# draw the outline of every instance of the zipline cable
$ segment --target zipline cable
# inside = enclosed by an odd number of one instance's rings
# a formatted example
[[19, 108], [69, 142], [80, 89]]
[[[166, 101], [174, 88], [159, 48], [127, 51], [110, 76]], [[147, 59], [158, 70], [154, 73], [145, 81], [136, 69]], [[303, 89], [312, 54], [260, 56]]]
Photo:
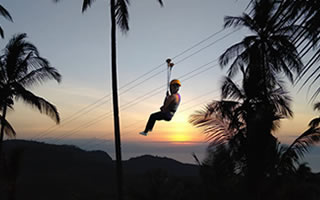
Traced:
[[[210, 35], [204, 39], [188, 48], [180, 53], [173, 57], [173, 59], [177, 58], [191, 50], [208, 40], [217, 35], [225, 30], [226, 29], [222, 29]], [[91, 104], [87, 105], [87, 106], [68, 117], [67, 116], [66, 121], [63, 122], [64, 125], [69, 123], [72, 121], [73, 121], [79, 117], [74, 117], [74, 115], [79, 116], [83, 110], [85, 110], [96, 104], [103, 99], [108, 97], [112, 95], [110, 94], [108, 94], [99, 99], [95, 102]], [[123, 89], [133, 83], [147, 75], [154, 71], [165, 64], [166, 63], [161, 63], [161, 64], [157, 66], [148, 72], [147, 72], [143, 74], [137, 78], [120, 87], [119, 90]], [[43, 136], [34, 136], [30, 139], [35, 139], [38, 137], [42, 137], [47, 135], [47, 133], [52, 131], [52, 129], [56, 130], [57, 125], [53, 125], [44, 131], [42, 133]], [[126, 90], [121, 94], [125, 93], [130, 90], [144, 82], [145, 80], [140, 83], [132, 87], [127, 90]], [[157, 75], [157, 74], [147, 79], [148, 80], [152, 78]], [[106, 101], [106, 102], [110, 101], [110, 99]], [[189, 56], [188, 57], [188, 58], [192, 56], [193, 55]], [[61, 126], [63, 124], [60, 124], [60, 128]], [[181, 62], [183, 61], [179, 61], [177, 62]], [[210, 47], [212, 45], [211, 43]]]
[[[68, 136], [70, 136], [76, 133], [78, 130], [87, 128], [103, 120], [112, 116], [112, 111], [109, 112], [102, 115], [101, 115], [95, 119], [90, 121], [84, 125], [75, 129], [72, 130], [66, 134], [65, 134], [62, 136], [58, 137], [58, 141]], [[127, 103], [124, 107], [120, 107], [120, 110], [125, 110], [141, 102], [136, 100], [142, 99], [147, 99], [153, 97], [154, 95], [159, 93], [159, 89], [164, 90], [162, 89], [166, 86], [163, 85], [159, 87], [152, 93], [148, 92], [148, 93], [137, 98], [130, 103]], [[187, 78], [181, 81], [182, 82], [189, 80], [194, 77], [217, 66], [218, 64], [210, 66], [209, 67]], [[203, 65], [200, 67], [206, 66], [208, 65]], [[190, 72], [186, 74], [187, 75], [191, 74], [190, 73]]]
[[[193, 56], [197, 54], [207, 48], [215, 44], [219, 41], [238, 31], [239, 30], [234, 30], [234, 31], [229, 33], [215, 41], [204, 47], [198, 50], [190, 55], [176, 62], [179, 63], [180, 63]], [[194, 48], [204, 42], [221, 32], [223, 31], [223, 29], [213, 34], [201, 41], [191, 47], [174, 57], [172, 58], [176, 58], [180, 56]], [[123, 86], [118, 90], [120, 90], [124, 88], [130, 84], [140, 79], [145, 75], [150, 74], [148, 73], [155, 70], [152, 70], [148, 72], [139, 77]], [[35, 136], [31, 139], [35, 139], [38, 137], [42, 137], [47, 135], [58, 128], [55, 129], [48, 132], [46, 132], [39, 136]], [[121, 93], [121, 95], [125, 93], [144, 82], [144, 81], [128, 89]], [[110, 95], [106, 95], [102, 98], [101, 98], [96, 102], [87, 106], [86, 108], [94, 105], [99, 101], [102, 99], [107, 97], [111, 95], [109, 94]], [[63, 124], [66, 124], [76, 119], [82, 115], [78, 115], [78, 117], [72, 117], [72, 120], [66, 120], [68, 121]], [[156, 74], [146, 80], [148, 80], [159, 74]], [[76, 113], [78, 114], [82, 112], [81, 110]], [[162, 65], [157, 66], [157, 68], [158, 68], [164, 64], [160, 64]], [[109, 100], [105, 101], [107, 102], [111, 101]]]

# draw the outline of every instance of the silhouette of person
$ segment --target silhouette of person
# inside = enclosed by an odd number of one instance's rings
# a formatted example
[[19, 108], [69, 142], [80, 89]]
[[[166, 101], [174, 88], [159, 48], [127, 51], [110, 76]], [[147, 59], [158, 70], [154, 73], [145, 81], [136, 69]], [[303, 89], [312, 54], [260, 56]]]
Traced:
[[156, 120], [161, 120], [170, 121], [174, 115], [177, 110], [178, 107], [181, 100], [180, 94], [178, 92], [181, 86], [181, 82], [177, 79], [173, 79], [170, 83], [170, 96], [168, 92], [163, 105], [162, 107], [161, 105], [160, 111], [151, 114], [147, 123], [144, 131], [139, 133], [142, 135], [147, 136], [147, 135], [149, 131], [151, 132], [155, 124]]

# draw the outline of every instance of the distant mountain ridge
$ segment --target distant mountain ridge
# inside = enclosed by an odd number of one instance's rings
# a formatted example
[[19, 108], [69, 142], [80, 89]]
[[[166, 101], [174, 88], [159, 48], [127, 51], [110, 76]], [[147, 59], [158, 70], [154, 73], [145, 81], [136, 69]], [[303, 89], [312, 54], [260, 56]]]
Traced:
[[[69, 157], [69, 162], [70, 161], [78, 159], [86, 159], [86, 161], [93, 161], [105, 163], [110, 163], [114, 162], [109, 154], [101, 150], [87, 151], [73, 145], [60, 145], [50, 144], [43, 142], [32, 141], [22, 140], [8, 140], [4, 142], [4, 148], [8, 153], [10, 155], [14, 149], [21, 149], [24, 153], [28, 155], [32, 154], [35, 159], [36, 156], [45, 157], [52, 157], [62, 161], [68, 160], [66, 157]], [[142, 173], [145, 171], [158, 168], [163, 168], [169, 170], [169, 172], [178, 176], [197, 176], [197, 166], [192, 164], [185, 164], [171, 158], [165, 157], [156, 156], [148, 155], [141, 155], [143, 156], [134, 157], [127, 160], [123, 160], [124, 166], [128, 170], [132, 172]]]
[[[102, 151], [86, 151], [71, 145], [58, 145], [48, 144], [41, 142], [21, 140], [8, 140], [4, 142], [4, 149], [6, 157], [7, 169], [6, 173], [0, 171], [1, 177], [16, 177], [17, 200], [22, 199], [75, 199], [72, 195], [82, 194], [80, 199], [93, 199], [91, 194], [113, 197], [115, 189], [115, 163], [107, 153]], [[136, 180], [147, 177], [146, 175], [157, 171], [163, 173], [168, 174], [168, 176], [194, 178], [198, 177], [198, 166], [190, 164], [184, 164], [173, 159], [155, 156], [145, 155], [123, 161], [124, 175], [124, 179], [129, 183], [134, 185]]]
[[[167, 170], [171, 175], [180, 176], [198, 176], [198, 167], [195, 165], [189, 164], [185, 164], [170, 158], [147, 155], [146, 155], [141, 156], [133, 158], [128, 159], [130, 160], [125, 161], [125, 165], [127, 169], [127, 170], [134, 169], [133, 171], [137, 173], [142, 173], [151, 169], [155, 169], [160, 168]], [[142, 163], [146, 163], [148, 165], [141, 165]]]

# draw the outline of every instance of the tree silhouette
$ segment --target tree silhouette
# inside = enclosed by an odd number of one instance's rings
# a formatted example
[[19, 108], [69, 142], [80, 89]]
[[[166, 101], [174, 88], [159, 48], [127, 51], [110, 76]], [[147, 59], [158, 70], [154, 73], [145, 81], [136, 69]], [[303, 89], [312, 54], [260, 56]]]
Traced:
[[1, 127], [0, 150], [1, 151], [4, 134], [11, 136], [16, 134], [15, 133], [11, 125], [6, 120], [7, 108], [13, 108], [14, 100], [21, 100], [25, 103], [39, 110], [39, 112], [47, 115], [57, 123], [60, 122], [59, 114], [55, 106], [43, 98], [36, 95], [27, 89], [38, 84], [41, 84], [48, 80], [53, 79], [60, 83], [61, 76], [54, 67], [51, 67], [49, 62], [45, 58], [41, 57], [37, 48], [31, 43], [25, 40], [27, 36], [26, 34], [15, 34], [10, 40], [2, 52], [4, 52], [0, 57], [0, 101], [2, 114], [1, 117]]
[[[289, 107], [290, 99], [285, 90], [281, 87], [276, 88], [269, 90], [269, 94], [262, 99], [256, 98], [251, 98], [247, 93], [251, 94], [251, 90], [249, 86], [244, 86], [241, 88], [234, 83], [230, 78], [226, 77], [222, 89], [222, 100], [218, 101], [214, 101], [206, 106], [205, 110], [198, 111], [190, 117], [190, 122], [198, 127], [203, 127], [208, 139], [210, 142], [209, 149], [215, 149], [221, 145], [226, 146], [221, 150], [227, 151], [234, 163], [229, 165], [234, 165], [234, 170], [248, 178], [251, 184], [261, 181], [269, 169], [269, 164], [274, 158], [274, 149], [277, 144], [277, 139], [273, 136], [273, 132], [277, 129], [280, 119], [290, 117], [292, 113]], [[268, 155], [264, 152], [270, 152]]]
[[[312, 129], [309, 129], [295, 140], [289, 147], [277, 141], [275, 145], [267, 151], [269, 160], [265, 160], [266, 167], [265, 168], [263, 179], [258, 187], [260, 195], [255, 199], [289, 199], [287, 198], [280, 198], [279, 195], [287, 193], [292, 194], [303, 194], [303, 196], [307, 195], [310, 192], [304, 187], [305, 191], [298, 187], [304, 183], [310, 184], [308, 179], [312, 177], [311, 169], [306, 166], [306, 163], [301, 163], [301, 159], [304, 155], [313, 145], [319, 141], [320, 133], [320, 127]], [[200, 173], [204, 183], [205, 188], [204, 189], [209, 198], [213, 196], [223, 199], [230, 200], [237, 197], [244, 198], [253, 197], [249, 194], [257, 192], [252, 190], [248, 191], [244, 186], [246, 182], [246, 160], [245, 153], [240, 153], [240, 144], [236, 149], [233, 143], [240, 140], [234, 137], [227, 142], [208, 148], [207, 156], [204, 161], [200, 163]], [[319, 199], [319, 192], [313, 199]], [[299, 188], [297, 191], [292, 191], [292, 188]], [[304, 146], [299, 145], [304, 142]]]
[[252, 18], [249, 14], [244, 14], [240, 17], [233, 17], [229, 16], [225, 17], [225, 27], [229, 27], [233, 26], [234, 28], [243, 27], [247, 28], [254, 34], [245, 37], [242, 41], [229, 47], [220, 57], [220, 63], [222, 67], [227, 66], [232, 58], [233, 60], [228, 69], [228, 77], [233, 78], [239, 70], [243, 71], [246, 70], [249, 77], [251, 72], [259, 76], [255, 78], [261, 82], [275, 85], [277, 82], [277, 74], [283, 72], [292, 83], [294, 79], [293, 74], [300, 71], [303, 66], [296, 49], [291, 38], [291, 34], [300, 28], [296, 26], [285, 26], [277, 27], [280, 22], [274, 15], [276, 7], [271, 0], [262, 0], [253, 2]]
[[[129, 30], [129, 15], [128, 8], [129, 0], [110, 0], [110, 6], [111, 28], [111, 54], [112, 82], [113, 104], [114, 124], [115, 146], [116, 155], [117, 181], [117, 193], [119, 199], [123, 199], [123, 187], [122, 168], [121, 147], [120, 126], [119, 117], [118, 94], [117, 78], [116, 41], [116, 25], [118, 25], [121, 31], [125, 33]], [[83, 0], [82, 12], [86, 11], [92, 4], [96, 0]], [[161, 6], [164, 6], [162, 0], [158, 0]], [[61, 0], [54, 0], [54, 2], [58, 2]]]
[[[13, 22], [13, 20], [9, 12], [1, 5], [0, 6], [0, 15], [7, 19], [8, 20], [12, 22]], [[3, 39], [4, 37], [4, 32], [1, 26], [0, 27], [0, 35]]]
[[[246, 94], [244, 90], [233, 83], [227, 77], [223, 86], [230, 85], [227, 87], [223, 87], [222, 94], [223, 100], [218, 101], [214, 101], [206, 106], [204, 110], [198, 111], [190, 117], [190, 121], [193, 125], [204, 128], [204, 132], [207, 136], [208, 141], [210, 142], [206, 159], [200, 164], [201, 172], [206, 187], [205, 188], [209, 196], [215, 196], [226, 199], [233, 199], [242, 195], [243, 198], [262, 199], [275, 199], [269, 196], [263, 197], [262, 194], [269, 193], [277, 194], [275, 191], [284, 186], [284, 181], [291, 177], [296, 177], [301, 179], [304, 165], [301, 160], [311, 147], [320, 142], [320, 127], [319, 118], [313, 119], [309, 124], [309, 128], [293, 141], [289, 146], [282, 144], [273, 136], [279, 121], [290, 113], [289, 107], [285, 108], [281, 105], [289, 103], [289, 98], [287, 92], [277, 89], [270, 93], [269, 101], [263, 102], [256, 102], [246, 99]], [[255, 134], [261, 135], [254, 138], [256, 145], [252, 145], [249, 138], [250, 130], [247, 125], [253, 126], [249, 123], [254, 123], [257, 125]], [[243, 191], [243, 186], [247, 178], [255, 183], [259, 186], [253, 186], [250, 182], [248, 190]], [[259, 175], [259, 179], [251, 179], [252, 172], [250, 172], [252, 165], [257, 168], [253, 175]], [[255, 108], [255, 118], [248, 117], [253, 114], [247, 114]], [[255, 151], [256, 157], [252, 157], [251, 151]], [[318, 109], [319, 103], [314, 106]], [[274, 112], [269, 111], [273, 107]], [[271, 102], [268, 106], [267, 102]]]
[[[220, 63], [222, 67], [226, 66], [233, 59], [228, 71], [228, 77], [233, 78], [239, 70], [243, 72], [243, 88], [247, 99], [245, 105], [246, 114], [245, 118], [247, 141], [249, 183], [253, 186], [257, 186], [262, 177], [263, 173], [264, 162], [261, 154], [268, 149], [268, 142], [275, 143], [268, 140], [272, 140], [270, 132], [274, 126], [275, 122], [282, 117], [287, 117], [292, 114], [289, 108], [288, 102], [289, 98], [282, 98], [278, 95], [273, 97], [274, 92], [281, 93], [285, 92], [278, 74], [283, 73], [292, 83], [294, 73], [300, 72], [303, 66], [296, 49], [290, 37], [292, 33], [298, 29], [298, 27], [292, 26], [277, 26], [281, 22], [275, 17], [276, 7], [272, 0], [253, 1], [252, 17], [246, 13], [241, 17], [225, 17], [225, 27], [233, 26], [236, 27], [246, 27], [254, 34], [245, 37], [241, 42], [234, 45], [227, 49], [220, 57]], [[231, 85], [229, 80], [223, 87], [226, 94], [235, 95], [237, 90], [230, 89]], [[229, 97], [225, 95], [222, 97]]]
[[[248, 190], [258, 191], [252, 193], [251, 199], [259, 199], [259, 186], [269, 169], [269, 163], [274, 161], [275, 151], [278, 142], [272, 133], [277, 127], [280, 119], [292, 116], [289, 104], [291, 100], [283, 86], [283, 81], [278, 74], [284, 74], [293, 84], [294, 78], [294, 74], [300, 72], [303, 66], [293, 42], [290, 37], [300, 27], [294, 26], [279, 26], [280, 20], [276, 17], [277, 13], [276, 4], [271, 0], [251, 1], [253, 8], [249, 15], [244, 13], [242, 17], [225, 17], [225, 27], [247, 27], [253, 34], [245, 37], [242, 41], [229, 47], [220, 57], [220, 65], [225, 68], [230, 63], [227, 76], [222, 87], [222, 100], [214, 102], [206, 107], [206, 111], [197, 113], [191, 117], [191, 122], [198, 126], [205, 126], [210, 139], [215, 142], [222, 143], [228, 140], [228, 146], [233, 155], [240, 159], [238, 166], [248, 179]], [[235, 84], [232, 80], [240, 71], [243, 76], [241, 88]]]

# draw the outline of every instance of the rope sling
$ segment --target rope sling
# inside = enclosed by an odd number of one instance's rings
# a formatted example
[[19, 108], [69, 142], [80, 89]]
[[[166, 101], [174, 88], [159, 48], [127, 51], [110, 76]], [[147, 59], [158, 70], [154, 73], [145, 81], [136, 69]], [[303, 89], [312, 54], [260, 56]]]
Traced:
[[169, 96], [170, 86], [171, 75], [172, 69], [174, 65], [174, 63], [172, 63], [170, 58], [169, 58], [166, 60], [167, 64], [167, 85], [166, 96]]

